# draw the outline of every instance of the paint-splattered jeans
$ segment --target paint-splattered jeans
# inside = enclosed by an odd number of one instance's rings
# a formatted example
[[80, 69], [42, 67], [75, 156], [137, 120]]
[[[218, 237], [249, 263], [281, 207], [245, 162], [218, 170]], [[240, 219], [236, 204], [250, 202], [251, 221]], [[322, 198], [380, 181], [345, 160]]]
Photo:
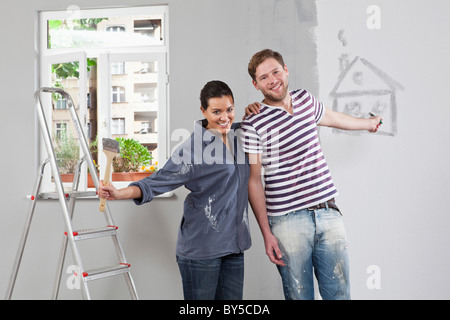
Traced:
[[330, 208], [314, 210], [303, 209], [280, 216], [268, 216], [272, 232], [278, 239], [279, 245], [286, 266], [277, 268], [282, 278], [284, 294], [287, 300], [314, 300], [314, 292], [313, 269], [318, 282], [320, 295], [325, 300], [350, 299], [349, 271], [346, 235], [342, 217], [338, 210]]

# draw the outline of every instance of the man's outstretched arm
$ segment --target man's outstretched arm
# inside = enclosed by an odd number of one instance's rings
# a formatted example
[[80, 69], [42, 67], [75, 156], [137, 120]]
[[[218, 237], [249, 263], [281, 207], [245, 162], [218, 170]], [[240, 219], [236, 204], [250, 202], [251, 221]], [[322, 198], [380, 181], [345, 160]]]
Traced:
[[370, 118], [359, 118], [348, 115], [340, 112], [334, 111], [328, 108], [324, 108], [325, 113], [322, 119], [317, 125], [331, 127], [344, 130], [366, 130], [373, 133], [377, 132], [378, 129], [382, 122], [382, 118], [378, 116], [374, 116]]

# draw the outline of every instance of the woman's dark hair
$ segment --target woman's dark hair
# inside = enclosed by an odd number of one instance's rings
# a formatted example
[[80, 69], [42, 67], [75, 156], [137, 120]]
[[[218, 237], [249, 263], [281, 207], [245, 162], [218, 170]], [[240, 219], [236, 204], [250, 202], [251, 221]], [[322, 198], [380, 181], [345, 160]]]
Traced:
[[232, 99], [234, 103], [234, 100], [233, 93], [227, 84], [223, 82], [218, 80], [208, 82], [201, 91], [200, 95], [200, 99], [201, 105], [204, 110], [206, 110], [208, 106], [209, 99], [214, 98], [219, 98], [223, 96], [231, 96]]

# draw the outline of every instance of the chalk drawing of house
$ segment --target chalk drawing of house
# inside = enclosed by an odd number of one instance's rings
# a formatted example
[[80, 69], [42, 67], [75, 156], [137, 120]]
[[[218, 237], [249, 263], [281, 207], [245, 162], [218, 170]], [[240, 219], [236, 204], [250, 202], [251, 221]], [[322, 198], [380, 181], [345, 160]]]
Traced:
[[[403, 90], [403, 87], [384, 72], [363, 58], [356, 57], [341, 73], [335, 86], [330, 95], [333, 99], [333, 110], [342, 112], [357, 117], [363, 117], [368, 118], [370, 113], [380, 115], [383, 119], [383, 123], [376, 134], [380, 135], [393, 136], [397, 135], [397, 116], [396, 93], [398, 89]], [[365, 131], [345, 131], [337, 129], [333, 129], [333, 133], [343, 133], [355, 135], [359, 135], [369, 132]]]

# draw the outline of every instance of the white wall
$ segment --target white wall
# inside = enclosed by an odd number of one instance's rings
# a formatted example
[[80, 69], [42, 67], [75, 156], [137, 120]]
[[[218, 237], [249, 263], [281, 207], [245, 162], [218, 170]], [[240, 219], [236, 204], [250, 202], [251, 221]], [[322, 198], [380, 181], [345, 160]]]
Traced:
[[[448, 282], [445, 227], [449, 220], [445, 213], [444, 199], [448, 194], [448, 136], [444, 130], [449, 111], [445, 87], [448, 82], [448, 47], [443, 47], [444, 31], [449, 29], [445, 18], [450, 8], [444, 1], [432, 1], [426, 5], [416, 1], [378, 1], [382, 11], [382, 29], [370, 32], [365, 29], [367, 1], [317, 1], [317, 11], [315, 1], [263, 0], [168, 0], [170, 19], [170, 131], [180, 128], [191, 129], [194, 121], [200, 117], [198, 96], [202, 86], [209, 80], [220, 79], [228, 83], [234, 91], [238, 115], [247, 104], [261, 98], [251, 84], [246, 68], [251, 55], [258, 50], [270, 47], [283, 53], [291, 73], [290, 87], [302, 87], [318, 95], [327, 105], [332, 102], [328, 95], [338, 78], [337, 60], [342, 48], [336, 32], [345, 28], [352, 54], [365, 56], [404, 86], [405, 90], [398, 94], [398, 135], [394, 137], [336, 135], [326, 129], [320, 130], [323, 147], [341, 195], [338, 200], [344, 211], [350, 241], [352, 292], [354, 299], [425, 298], [449, 298], [449, 293], [445, 286]], [[65, 10], [71, 5], [87, 8], [161, 4], [152, 0], [89, 0], [33, 1], [20, 0], [12, 4], [5, 2], [0, 3], [0, 29], [6, 40], [0, 54], [3, 62], [0, 83], [3, 107], [0, 128], [3, 138], [1, 166], [5, 172], [1, 182], [0, 245], [0, 294], [5, 293], [29, 204], [26, 195], [32, 192], [36, 171], [34, 93], [38, 86], [36, 42], [37, 12], [41, 10]], [[181, 281], [175, 259], [175, 242], [186, 190], [178, 189], [174, 199], [160, 199], [139, 208], [130, 202], [114, 202], [111, 206], [141, 299], [182, 299]], [[13, 298], [19, 299], [46, 299], [50, 297], [62, 238], [63, 223], [57, 202], [39, 202]], [[245, 299], [283, 299], [279, 277], [275, 267], [266, 258], [259, 230], [250, 211], [253, 246], [246, 254]], [[93, 285], [92, 296], [99, 299], [128, 299], [128, 294], [123, 281], [100, 280]], [[76, 223], [82, 225], [99, 218], [96, 201], [77, 202]], [[381, 269], [381, 290], [369, 290], [366, 285], [368, 265], [378, 265]], [[60, 298], [79, 299], [81, 292], [66, 290], [64, 274]], [[109, 260], [108, 242], [97, 245]], [[86, 253], [89, 261], [97, 259], [96, 253]], [[431, 161], [432, 167], [424, 166], [425, 161]], [[420, 155], [425, 149], [427, 156]]]
[[[333, 100], [330, 94], [339, 79], [339, 57], [344, 53], [349, 54], [351, 60], [357, 56], [364, 58], [383, 71], [404, 89], [396, 89], [397, 134], [393, 136], [336, 134], [325, 128], [321, 129], [322, 144], [340, 194], [339, 203], [343, 209], [350, 245], [352, 292], [354, 298], [369, 299], [450, 299], [450, 276], [448, 272], [450, 261], [448, 246], [449, 239], [448, 226], [450, 222], [446, 201], [449, 195], [450, 134], [447, 129], [450, 117], [448, 86], [450, 78], [450, 44], [448, 40], [450, 4], [446, 1], [382, 1], [352, 1], [348, 0], [326, 1], [318, 0], [317, 5], [319, 25], [316, 29], [321, 100], [331, 107]], [[371, 266], [379, 266], [381, 288], [370, 290], [365, 283], [371, 275], [366, 269]], [[373, 17], [372, 11], [366, 12], [369, 5], [377, 5], [380, 10], [380, 29], [369, 29], [366, 22]], [[339, 30], [344, 31], [338, 39]]]

